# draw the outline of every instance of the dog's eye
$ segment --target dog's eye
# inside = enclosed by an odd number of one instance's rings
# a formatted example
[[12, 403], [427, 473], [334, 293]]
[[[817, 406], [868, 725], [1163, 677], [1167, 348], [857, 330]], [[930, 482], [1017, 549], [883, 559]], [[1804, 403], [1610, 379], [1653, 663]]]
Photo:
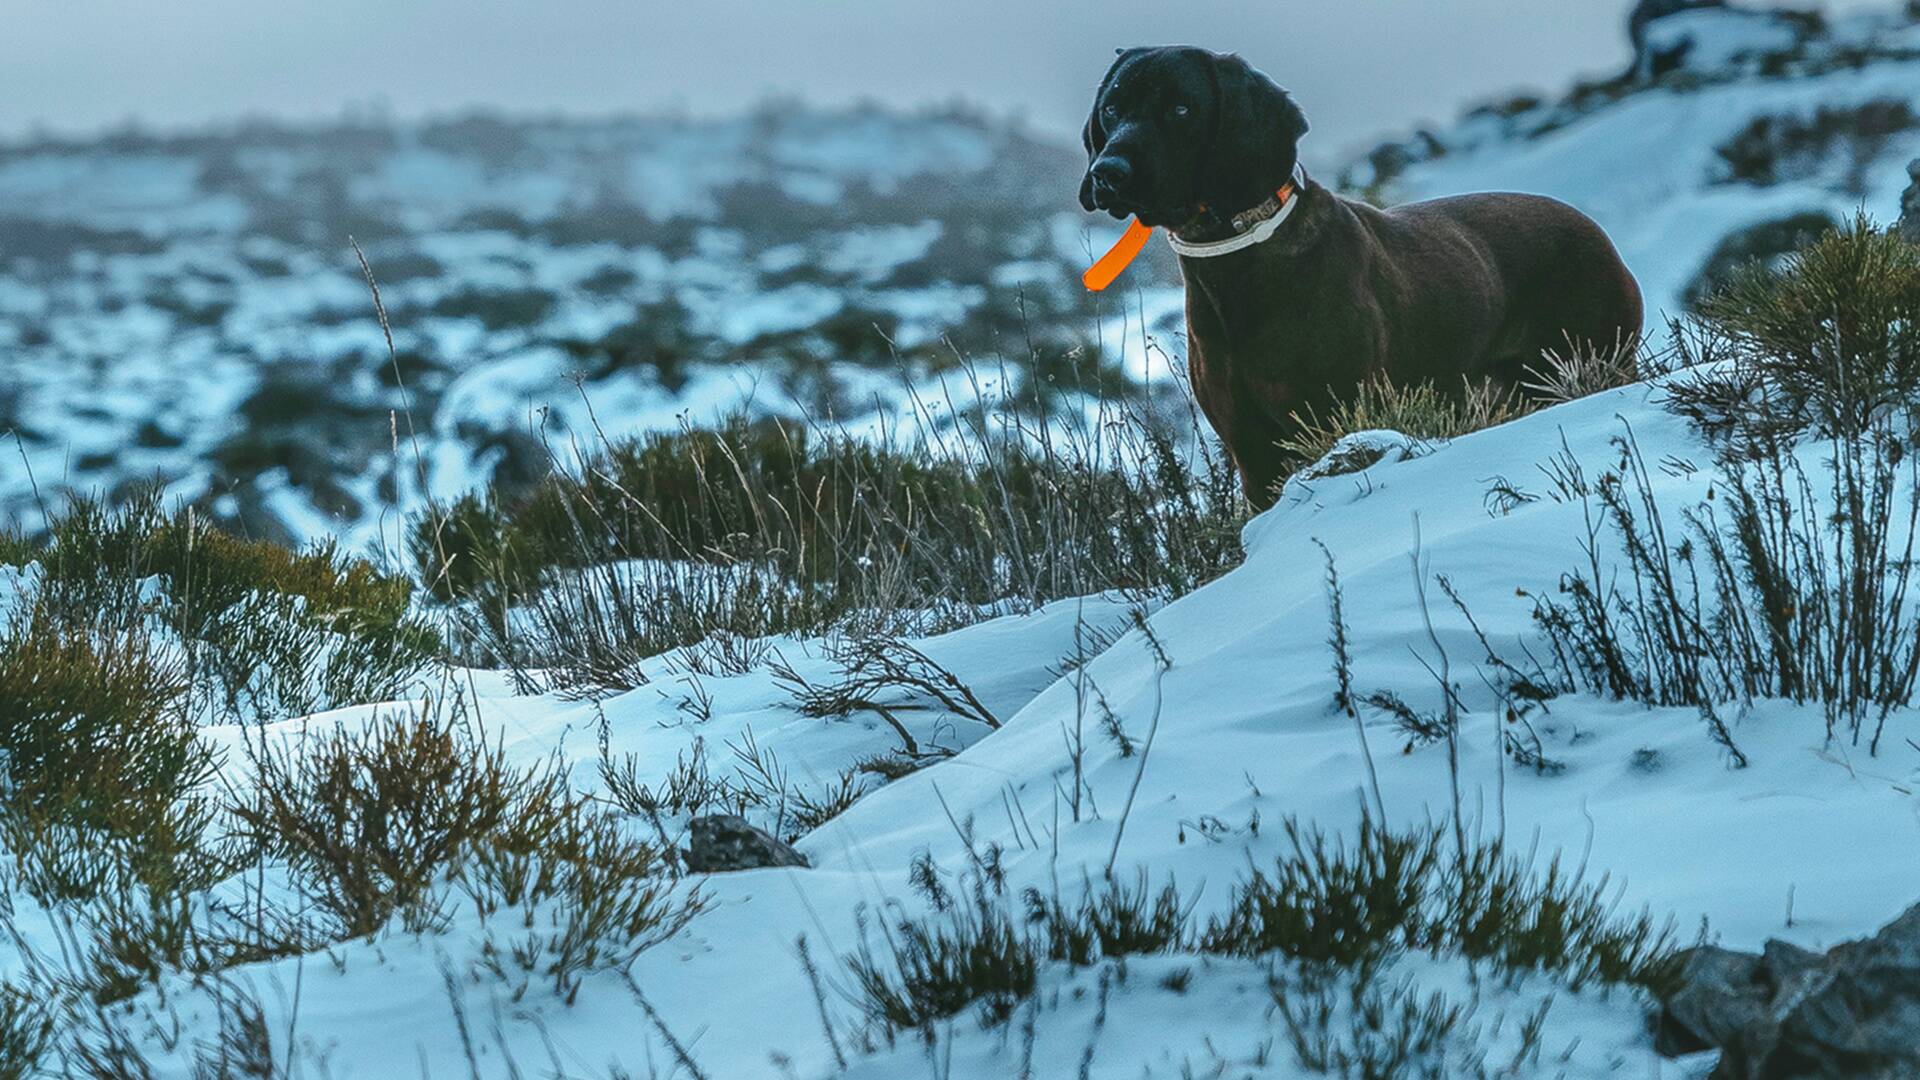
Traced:
[[1186, 104], [1174, 104], [1170, 109], [1171, 115], [1177, 118], [1184, 118], [1189, 114], [1190, 110]]
[[1103, 106], [1101, 111], [1104, 116], [1110, 119], [1118, 116], [1118, 109], [1114, 104], [1108, 103]]

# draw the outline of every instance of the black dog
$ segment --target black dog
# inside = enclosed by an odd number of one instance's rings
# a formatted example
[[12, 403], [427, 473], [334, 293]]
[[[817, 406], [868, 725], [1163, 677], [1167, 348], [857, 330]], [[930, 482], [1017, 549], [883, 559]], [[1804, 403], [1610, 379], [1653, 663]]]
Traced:
[[1297, 168], [1297, 145], [1309, 124], [1287, 93], [1240, 58], [1187, 46], [1123, 50], [1101, 84], [1083, 134], [1090, 164], [1079, 193], [1084, 206], [1171, 230], [1186, 282], [1190, 372], [1197, 401], [1234, 458], [1247, 496], [1257, 510], [1273, 504], [1277, 484], [1295, 464], [1275, 444], [1296, 430], [1295, 411], [1328, 406], [1371, 375], [1458, 388], [1463, 376], [1512, 386], [1548, 349], [1633, 347], [1642, 325], [1640, 289], [1599, 225], [1562, 202], [1523, 194], [1482, 194], [1420, 202], [1383, 211], [1311, 184]]

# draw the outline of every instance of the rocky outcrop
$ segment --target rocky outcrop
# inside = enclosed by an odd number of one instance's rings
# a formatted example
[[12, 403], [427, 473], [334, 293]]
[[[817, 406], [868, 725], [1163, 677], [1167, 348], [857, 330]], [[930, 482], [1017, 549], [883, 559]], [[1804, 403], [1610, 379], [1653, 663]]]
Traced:
[[1646, 26], [1653, 21], [1686, 10], [1704, 7], [1725, 7], [1725, 0], [1639, 0], [1629, 14], [1628, 31], [1636, 56], [1641, 53], [1646, 40]]
[[698, 873], [715, 873], [767, 867], [806, 867], [807, 860], [789, 845], [736, 815], [711, 815], [691, 821], [689, 845], [683, 856], [687, 871]]
[[1717, 1047], [1722, 1053], [1713, 1080], [1772, 1080], [1790, 1077], [1884, 1080], [1920, 1076], [1920, 905], [1914, 906], [1871, 938], [1839, 945], [1823, 955], [1771, 940], [1759, 955], [1709, 947], [1696, 948], [1688, 955], [1680, 989], [1664, 1000], [1656, 1032], [1656, 1045], [1663, 1053], [1682, 1054]]

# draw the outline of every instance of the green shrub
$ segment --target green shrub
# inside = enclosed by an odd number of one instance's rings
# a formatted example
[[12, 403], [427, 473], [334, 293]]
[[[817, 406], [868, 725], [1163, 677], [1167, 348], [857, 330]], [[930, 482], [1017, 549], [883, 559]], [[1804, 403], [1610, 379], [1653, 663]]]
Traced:
[[[984, 1024], [1004, 1023], [1033, 988], [1043, 959], [1081, 965], [1136, 954], [1208, 954], [1251, 958], [1280, 957], [1317, 1002], [1331, 1005], [1330, 978], [1348, 976], [1355, 1006], [1408, 1008], [1405, 1017], [1356, 1023], [1348, 1051], [1365, 1055], [1369, 1047], [1430, 1049], [1453, 1029], [1444, 999], [1415, 1000], [1402, 991], [1374, 992], [1374, 978], [1388, 961], [1412, 952], [1485, 961], [1503, 977], [1538, 972], [1575, 991], [1591, 983], [1634, 986], [1657, 994], [1672, 990], [1681, 969], [1669, 927], [1657, 927], [1648, 914], [1620, 917], [1606, 896], [1607, 880], [1586, 883], [1551, 863], [1543, 873], [1496, 842], [1454, 847], [1447, 827], [1391, 832], [1363, 818], [1357, 842], [1345, 844], [1290, 819], [1283, 825], [1291, 847], [1268, 871], [1256, 869], [1234, 889], [1230, 902], [1197, 933], [1188, 932], [1190, 907], [1171, 884], [1155, 892], [1142, 878], [1132, 889], [1113, 882], [1071, 904], [1028, 891], [1024, 924], [1009, 916], [999, 886], [997, 851], [975, 852], [976, 871], [969, 898], [959, 903], [926, 858], [915, 864], [914, 882], [937, 909], [931, 916], [883, 923], [877, 949], [862, 919], [862, 946], [844, 960], [855, 983], [855, 1001], [887, 1033], [919, 1028], [978, 1004]], [[1316, 1046], [1333, 1037], [1326, 1013], [1310, 1025], [1306, 1013], [1290, 1018], [1297, 1041], [1316, 1029]], [[1284, 1009], [1291, 1004], [1278, 981], [1275, 996]], [[1320, 1056], [1301, 1042], [1303, 1062]]]
[[619, 813], [557, 785], [535, 785], [497, 831], [470, 844], [456, 881], [484, 919], [516, 908], [516, 914], [499, 940], [490, 935], [485, 953], [494, 973], [507, 981], [530, 976], [550, 980], [557, 995], [571, 1004], [584, 977], [594, 971], [625, 969], [642, 950], [671, 936], [702, 910], [705, 901], [694, 891], [675, 896], [670, 861], [658, 845], [631, 835]]
[[[682, 926], [702, 907], [698, 894], [674, 895], [670, 861], [657, 845], [628, 834], [617, 811], [570, 790], [561, 767], [516, 768], [469, 730], [457, 702], [424, 702], [416, 716], [390, 715], [360, 733], [339, 729], [261, 755], [256, 790], [229, 803], [239, 834], [265, 856], [285, 861], [308, 898], [329, 920], [315, 930], [327, 938], [361, 937], [379, 931], [398, 915], [414, 931], [439, 924], [448, 887], [462, 891], [489, 926], [484, 962], [500, 977], [524, 985], [530, 976], [552, 980], [556, 993], [570, 1000], [586, 973], [617, 967]], [[492, 923], [511, 909], [513, 917], [496, 936]]]
[[1364, 819], [1355, 845], [1335, 844], [1290, 820], [1284, 825], [1292, 850], [1278, 859], [1271, 874], [1256, 869], [1238, 888], [1226, 912], [1212, 920], [1199, 940], [1202, 951], [1245, 957], [1279, 953], [1316, 968], [1371, 969], [1389, 957], [1411, 950], [1489, 960], [1502, 973], [1544, 971], [1576, 989], [1590, 981], [1638, 986], [1656, 992], [1669, 989], [1679, 970], [1669, 928], [1657, 928], [1646, 913], [1619, 919], [1605, 896], [1605, 878], [1591, 884], [1566, 876], [1555, 861], [1542, 874], [1497, 843], [1481, 843], [1450, 854], [1444, 826], [1396, 835]]
[[9, 799], [18, 806], [59, 813], [87, 823], [106, 823], [128, 793], [145, 790], [179, 793], [204, 778], [209, 764], [196, 749], [194, 729], [183, 712], [185, 681], [177, 659], [159, 651], [145, 635], [125, 627], [94, 627], [63, 620], [39, 604], [13, 618], [0, 639], [0, 748], [6, 755]]
[[860, 951], [847, 961], [867, 1014], [891, 1032], [920, 1029], [978, 1004], [983, 1024], [1003, 1023], [1035, 986], [1041, 953], [1002, 907], [983, 898], [977, 903], [955, 907], [937, 921], [903, 919], [881, 927], [885, 953], [876, 951], [863, 933]]
[[410, 612], [413, 588], [405, 578], [382, 573], [364, 559], [343, 556], [329, 542], [298, 553], [268, 542], [240, 539], [218, 531], [191, 509], [164, 511], [157, 493], [147, 492], [112, 510], [93, 500], [75, 499], [51, 524], [46, 542], [34, 547], [15, 539], [9, 558], [39, 563], [38, 594], [54, 616], [81, 620], [105, 612], [129, 625], [170, 632], [186, 644], [185, 680], [195, 706], [241, 720], [302, 715], [340, 706], [390, 699], [440, 648], [437, 633]]
[[1117, 881], [1098, 891], [1088, 882], [1079, 903], [1069, 908], [1057, 897], [1046, 897], [1034, 888], [1023, 893], [1030, 924], [1038, 927], [1047, 947], [1047, 958], [1085, 966], [1100, 958], [1185, 951], [1192, 947], [1189, 931], [1191, 909], [1171, 882], [1157, 892], [1149, 887], [1144, 870], [1133, 888]]
[[1757, 264], [1736, 275], [1729, 287], [1701, 303], [1698, 320], [1676, 339], [1676, 365], [1695, 369], [1668, 386], [1674, 405], [1711, 436], [1729, 438], [1737, 450], [1761, 440], [1791, 436], [1810, 429], [1841, 438], [1857, 438], [1890, 412], [1911, 413], [1920, 377], [1920, 248], [1874, 226], [1862, 213], [1846, 228], [1833, 231], [1772, 267]]
[[9, 984], [0, 984], [0, 1078], [15, 1080], [41, 1075], [40, 1063], [47, 1053], [55, 1033], [55, 1024], [44, 1003], [35, 1001], [30, 995]]

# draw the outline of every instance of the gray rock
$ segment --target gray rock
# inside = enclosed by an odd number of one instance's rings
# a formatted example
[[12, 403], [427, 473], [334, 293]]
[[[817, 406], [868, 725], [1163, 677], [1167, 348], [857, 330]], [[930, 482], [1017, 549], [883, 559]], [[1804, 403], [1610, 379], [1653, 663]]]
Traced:
[[1773, 992], [1761, 956], [1706, 945], [1687, 952], [1681, 989], [1664, 1002], [1655, 1033], [1655, 1047], [1659, 1052], [1673, 1056], [1736, 1044], [1748, 1025], [1764, 1017]]
[[1647, 24], [1660, 18], [1693, 8], [1725, 6], [1725, 0], [1639, 0], [1629, 14], [1628, 29], [1631, 43], [1637, 56], [1644, 47]]
[[1656, 1030], [1656, 1047], [1665, 1053], [1680, 1054], [1717, 1046], [1723, 1054], [1712, 1076], [1718, 1080], [1778, 1080], [1782, 1078], [1887, 1078], [1920, 1076], [1920, 905], [1915, 906], [1870, 938], [1837, 946], [1823, 956], [1779, 941], [1769, 941], [1760, 956], [1704, 946], [1688, 954], [1681, 989], [1664, 1001]]
[[789, 845], [735, 815], [711, 815], [691, 821], [689, 846], [684, 854], [686, 869], [698, 873], [716, 873], [767, 867], [807, 867], [807, 860]]
[[1901, 213], [1897, 227], [1900, 234], [1910, 242], [1920, 243], [1920, 158], [1916, 158], [1907, 166], [1911, 182], [1903, 194], [1901, 202]]

